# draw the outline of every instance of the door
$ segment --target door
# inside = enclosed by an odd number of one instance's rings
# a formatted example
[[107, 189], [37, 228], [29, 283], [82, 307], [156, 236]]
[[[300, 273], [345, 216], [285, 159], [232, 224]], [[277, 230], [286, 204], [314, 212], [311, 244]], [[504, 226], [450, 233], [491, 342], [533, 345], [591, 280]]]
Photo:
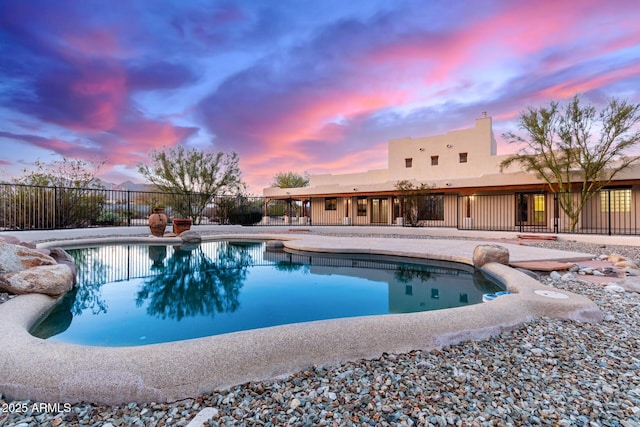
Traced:
[[371, 223], [381, 223], [388, 224], [388, 217], [389, 213], [388, 200], [387, 198], [374, 198], [370, 201], [372, 202], [371, 217]]
[[521, 226], [546, 226], [546, 195], [543, 193], [516, 193], [516, 225]]

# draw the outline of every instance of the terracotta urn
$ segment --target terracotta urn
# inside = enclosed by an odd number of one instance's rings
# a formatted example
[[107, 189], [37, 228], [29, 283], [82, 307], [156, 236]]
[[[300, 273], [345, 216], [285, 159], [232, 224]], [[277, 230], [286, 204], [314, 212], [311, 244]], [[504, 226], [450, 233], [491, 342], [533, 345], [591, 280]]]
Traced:
[[174, 218], [173, 221], [173, 233], [177, 236], [178, 236], [183, 232], [189, 230], [190, 230], [192, 223], [192, 219], [190, 218]]
[[149, 224], [150, 230], [152, 235], [158, 237], [163, 237], [167, 224], [167, 217], [164, 212], [164, 208], [156, 208], [153, 212], [149, 217]]

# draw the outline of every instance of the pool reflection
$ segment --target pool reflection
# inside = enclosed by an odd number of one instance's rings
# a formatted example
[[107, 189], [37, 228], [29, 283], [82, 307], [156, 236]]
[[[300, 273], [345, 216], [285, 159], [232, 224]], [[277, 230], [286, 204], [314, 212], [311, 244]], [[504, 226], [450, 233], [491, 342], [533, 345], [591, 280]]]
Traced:
[[172, 341], [290, 323], [345, 317], [394, 313], [405, 313], [458, 307], [482, 302], [482, 293], [493, 293], [501, 288], [471, 268], [442, 263], [426, 264], [401, 262], [396, 258], [346, 257], [337, 255], [267, 251], [263, 242], [207, 242], [200, 245], [178, 246], [147, 246], [137, 245], [107, 246], [69, 251], [78, 264], [78, 286], [60, 300], [47, 317], [37, 324], [31, 332], [37, 337], [93, 345], [122, 346]]

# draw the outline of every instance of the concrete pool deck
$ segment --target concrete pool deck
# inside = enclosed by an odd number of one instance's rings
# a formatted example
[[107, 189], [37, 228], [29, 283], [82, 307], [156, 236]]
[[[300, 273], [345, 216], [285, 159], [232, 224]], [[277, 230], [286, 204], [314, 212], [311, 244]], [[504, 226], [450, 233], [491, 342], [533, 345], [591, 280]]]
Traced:
[[[325, 365], [364, 358], [377, 358], [382, 354], [434, 349], [468, 340], [487, 338], [515, 328], [528, 321], [545, 316], [580, 321], [601, 321], [602, 314], [596, 305], [587, 298], [545, 286], [523, 273], [501, 264], [490, 263], [483, 267], [483, 271], [505, 284], [511, 294], [486, 303], [460, 308], [428, 312], [328, 320], [246, 331], [185, 341], [136, 347], [104, 348], [57, 343], [35, 338], [27, 330], [56, 301], [46, 296], [35, 294], [18, 296], [0, 306], [0, 392], [10, 399], [68, 403], [87, 402], [113, 404], [128, 402], [173, 401], [247, 382], [282, 377], [314, 365]], [[270, 226], [259, 232], [254, 228], [244, 228], [244, 233], [225, 234], [222, 227], [219, 234], [204, 235], [204, 240], [232, 239], [283, 240], [286, 247], [293, 250], [320, 252], [384, 254], [470, 263], [474, 247], [487, 241], [444, 239], [415, 239], [316, 235], [294, 230], [279, 233]], [[96, 243], [159, 242], [157, 238], [131, 237], [135, 230], [120, 236], [110, 228], [104, 231], [83, 230], [85, 235], [70, 236], [67, 229], [64, 241], [51, 240], [64, 237], [51, 232], [37, 236], [26, 234], [31, 232], [9, 233], [23, 240], [45, 241], [40, 247], [91, 245]], [[502, 243], [510, 251], [510, 261], [566, 260], [573, 261], [592, 259], [592, 254], [579, 253]], [[161, 239], [173, 245], [181, 239]], [[86, 235], [93, 232], [89, 239], [75, 240]]]

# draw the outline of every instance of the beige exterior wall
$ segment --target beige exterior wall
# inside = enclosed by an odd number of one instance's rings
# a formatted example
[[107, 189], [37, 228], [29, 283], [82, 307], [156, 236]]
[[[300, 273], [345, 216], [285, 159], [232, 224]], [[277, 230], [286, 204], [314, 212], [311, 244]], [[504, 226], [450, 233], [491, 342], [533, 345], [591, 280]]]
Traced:
[[[477, 119], [474, 128], [453, 131], [443, 135], [418, 138], [403, 138], [390, 141], [388, 153], [389, 179], [393, 181], [414, 179], [420, 181], [444, 180], [468, 177], [477, 177], [487, 173], [494, 173], [499, 171], [499, 159], [496, 155], [496, 143], [492, 130], [491, 117]], [[466, 163], [461, 163], [460, 158], [462, 153], [466, 154]], [[437, 164], [432, 166], [432, 157], [437, 157]], [[411, 159], [411, 167], [407, 167], [407, 159]]]
[[[507, 156], [496, 156], [496, 143], [492, 129], [492, 120], [489, 116], [476, 119], [474, 128], [453, 131], [446, 134], [419, 138], [406, 138], [391, 140], [388, 144], [388, 169], [367, 171], [362, 173], [311, 175], [309, 187], [284, 189], [276, 188], [265, 188], [262, 195], [269, 197], [338, 194], [394, 191], [397, 180], [413, 180], [417, 185], [425, 183], [434, 188], [476, 187], [481, 186], [512, 184], [527, 184], [541, 182], [535, 176], [521, 172], [516, 168], [501, 172], [498, 164]], [[438, 166], [431, 166], [431, 156], [438, 155]], [[467, 153], [467, 163], [460, 163], [460, 153]], [[412, 167], [407, 169], [405, 159], [412, 159]]]

